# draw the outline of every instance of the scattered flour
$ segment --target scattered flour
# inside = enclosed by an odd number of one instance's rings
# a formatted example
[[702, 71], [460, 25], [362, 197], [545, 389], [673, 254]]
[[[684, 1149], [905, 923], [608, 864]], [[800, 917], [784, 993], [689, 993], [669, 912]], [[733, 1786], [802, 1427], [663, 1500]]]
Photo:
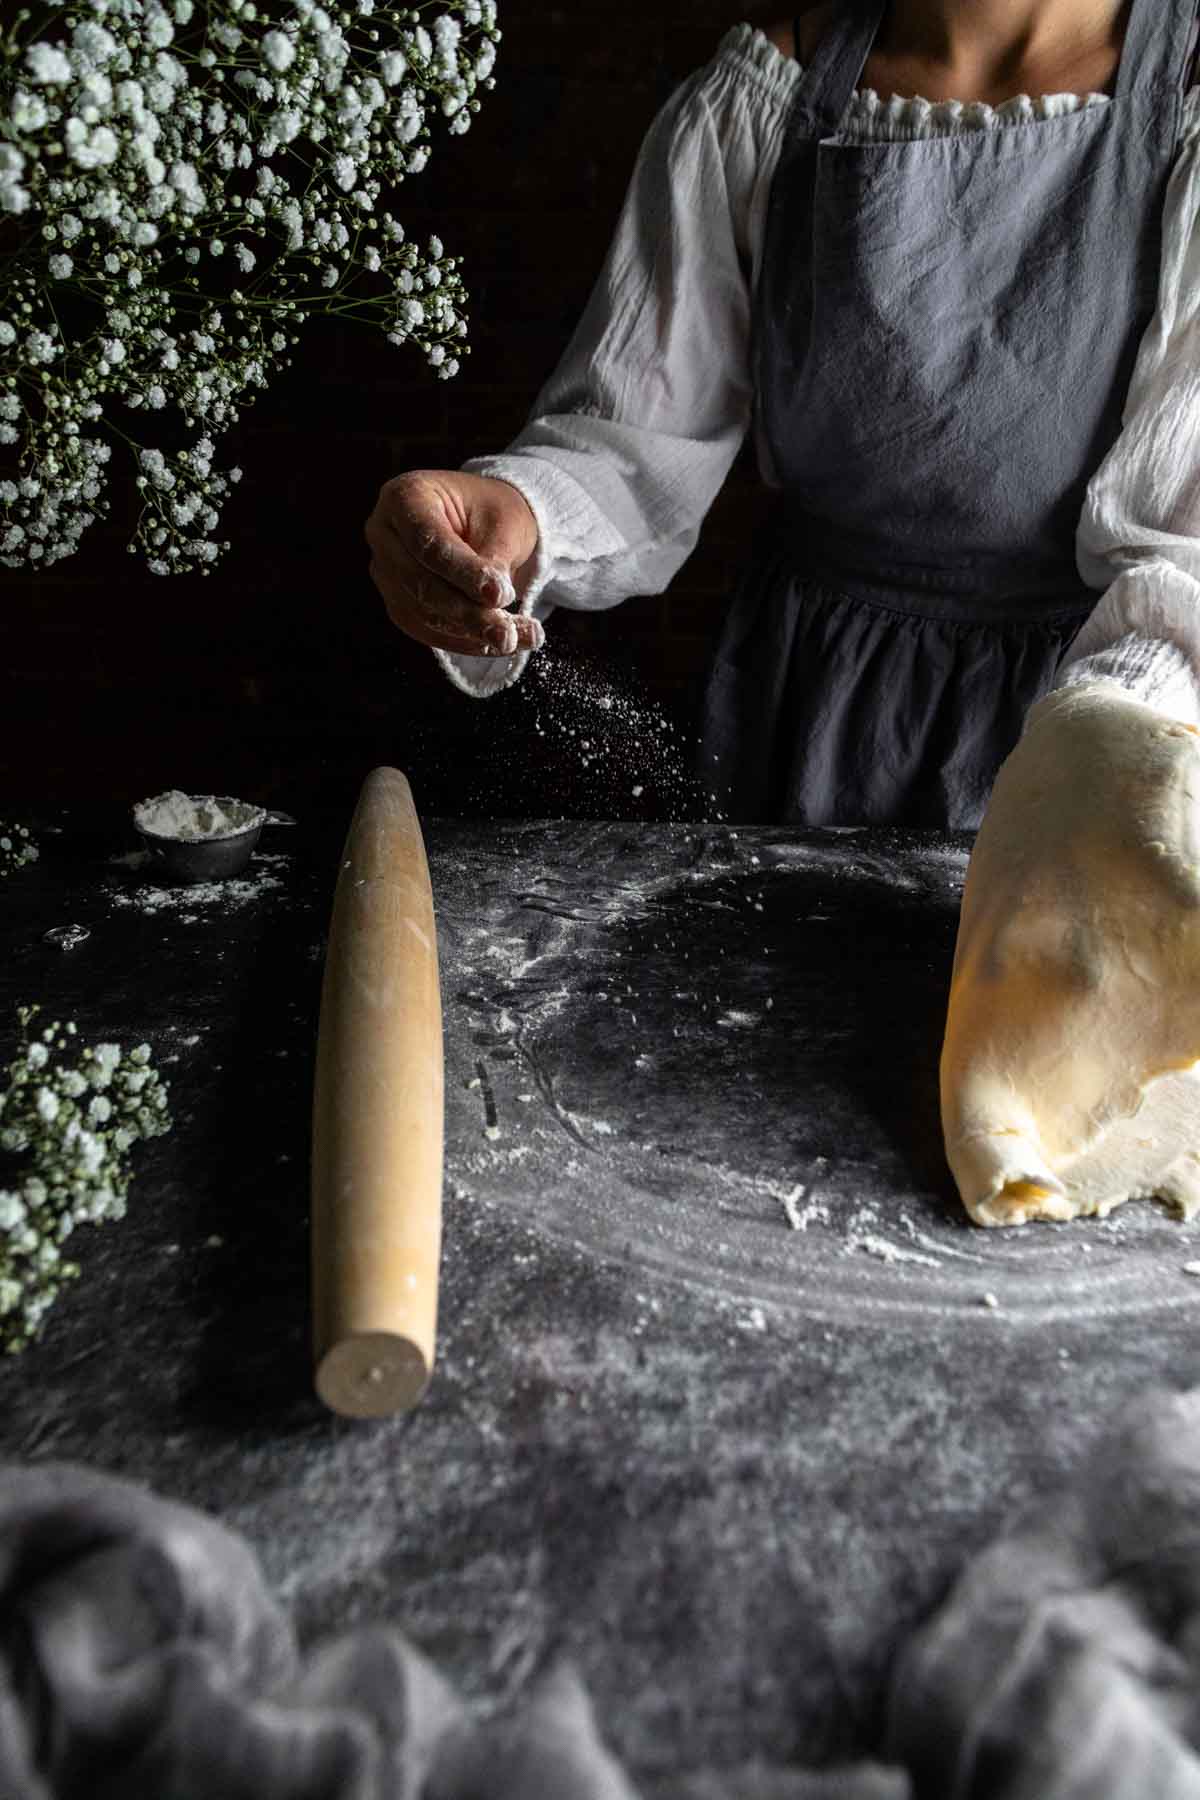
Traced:
[[254, 860], [264, 865], [262, 872], [254, 877], [203, 883], [181, 884], [166, 888], [144, 883], [128, 892], [110, 885], [108, 894], [114, 906], [134, 909], [146, 914], [176, 912], [184, 923], [194, 922], [196, 915], [192, 909], [242, 906], [267, 894], [285, 889], [285, 881], [271, 869], [289, 863], [288, 857], [262, 855]]
[[[857, 1210], [845, 1225], [843, 1255], [861, 1251], [891, 1264], [907, 1263], [941, 1269], [941, 1258], [901, 1247], [877, 1231], [878, 1213], [874, 1207], [868, 1206]], [[794, 1230], [805, 1231], [814, 1223], [833, 1231], [834, 1221], [828, 1201], [815, 1197], [801, 1204], [807, 1188], [798, 1183], [789, 1193], [779, 1195], [789, 1226]], [[905, 1215], [897, 1214], [894, 1221], [897, 1229], [912, 1240], [942, 1252], [944, 1247], [921, 1233]]]
[[798, 1205], [806, 1190], [802, 1184], [798, 1184], [790, 1193], [779, 1197], [789, 1224], [793, 1230], [806, 1231], [811, 1224], [818, 1223], [828, 1226], [832, 1223], [828, 1202], [815, 1198], [802, 1207]]
[[[455, 1158], [455, 1168], [477, 1176], [490, 1173], [522, 1162], [535, 1152], [530, 1144], [514, 1144], [502, 1149], [486, 1149], [464, 1154]], [[455, 1198], [471, 1200], [475, 1198], [473, 1191], [465, 1188], [459, 1191], [452, 1179], [449, 1187]], [[490, 1138], [492, 1132], [485, 1127], [483, 1135]], [[493, 1128], [498, 1139], [501, 1134], [497, 1128]]]
[[844, 1253], [851, 1254], [857, 1250], [873, 1256], [884, 1262], [917, 1264], [938, 1268], [942, 1267], [939, 1260], [921, 1253], [907, 1250], [874, 1232], [849, 1236]]

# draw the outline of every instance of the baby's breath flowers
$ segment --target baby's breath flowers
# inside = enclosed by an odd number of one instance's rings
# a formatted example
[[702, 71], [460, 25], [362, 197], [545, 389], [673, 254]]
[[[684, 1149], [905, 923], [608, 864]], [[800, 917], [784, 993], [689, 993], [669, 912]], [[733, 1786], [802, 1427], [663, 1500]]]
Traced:
[[[497, 0], [448, 0], [408, 7], [372, 0], [326, 9], [310, 0], [260, 5], [242, 0], [45, 0], [0, 27], [0, 564], [41, 568], [71, 554], [109, 503], [105, 484], [115, 438], [135, 463], [143, 503], [129, 548], [156, 574], [208, 571], [230, 542], [215, 539], [220, 504], [242, 472], [214, 468], [214, 438], [263, 387], [311, 313], [376, 324], [392, 345], [416, 344], [439, 379], [451, 379], [468, 350], [460, 264], [434, 235], [420, 251], [380, 199], [386, 187], [424, 169], [430, 152], [427, 113], [439, 114], [451, 135], [467, 132], [481, 89], [494, 88]], [[197, 434], [182, 448], [168, 443], [171, 429]]]
[[18, 823], [10, 823], [0, 819], [0, 874], [8, 874], [31, 862], [38, 860], [39, 852], [28, 828]]
[[134, 1142], [166, 1133], [172, 1128], [167, 1111], [167, 1086], [150, 1066], [151, 1048], [144, 1043], [124, 1054], [117, 1043], [103, 1043], [83, 1048], [77, 1060], [68, 1060], [77, 1024], [50, 1023], [30, 1042], [29, 1027], [39, 1006], [18, 1008], [25, 1048], [7, 1069], [9, 1085], [0, 1095], [0, 1176], [6, 1160], [24, 1159], [9, 1186], [0, 1186], [0, 1348], [11, 1353], [24, 1348], [36, 1335], [62, 1284], [80, 1273], [78, 1264], [63, 1259], [60, 1247], [77, 1225], [124, 1217], [129, 1180], [128, 1154]]

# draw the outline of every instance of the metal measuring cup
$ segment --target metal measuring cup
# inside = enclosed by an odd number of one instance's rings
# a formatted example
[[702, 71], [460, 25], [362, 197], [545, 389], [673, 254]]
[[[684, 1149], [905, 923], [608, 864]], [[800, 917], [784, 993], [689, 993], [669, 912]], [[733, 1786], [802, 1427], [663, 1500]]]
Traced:
[[233, 830], [214, 836], [165, 835], [150, 830], [137, 822], [138, 807], [134, 807], [134, 828], [154, 859], [157, 873], [174, 883], [191, 884], [229, 879], [241, 873], [250, 861], [265, 825], [296, 825], [296, 819], [288, 814], [265, 809], [229, 796], [187, 795], [198, 806], [214, 802], [237, 822]]

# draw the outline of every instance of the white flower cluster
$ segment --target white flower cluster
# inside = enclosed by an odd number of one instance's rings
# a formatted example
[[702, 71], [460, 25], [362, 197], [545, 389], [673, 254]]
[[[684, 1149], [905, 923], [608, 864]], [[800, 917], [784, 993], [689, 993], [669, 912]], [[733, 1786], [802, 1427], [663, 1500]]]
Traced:
[[18, 823], [14, 824], [0, 820], [0, 874], [7, 874], [39, 859], [39, 852], [27, 827]]
[[[114, 436], [137, 462], [144, 505], [131, 544], [155, 574], [208, 571], [229, 542], [215, 539], [220, 503], [240, 471], [214, 472], [212, 434], [230, 426], [298, 341], [297, 328], [315, 311], [376, 324], [392, 345], [415, 344], [439, 379], [452, 378], [468, 350], [460, 262], [433, 236], [422, 253], [380, 201], [385, 188], [426, 167], [431, 113], [461, 135], [481, 106], [476, 90], [494, 88], [497, 0], [440, 0], [414, 8], [367, 0], [329, 11], [309, 0], [261, 8], [249, 0], [78, 0], [66, 17], [67, 37], [38, 37], [24, 8], [0, 34], [0, 215], [10, 215], [19, 234], [0, 297], [0, 564], [44, 567], [76, 551], [85, 530], [109, 509], [104, 477]], [[200, 435], [190, 449], [169, 450], [135, 441], [136, 412], [159, 415]], [[63, 0], [42, 1], [61, 20]]]
[[37, 1041], [29, 1042], [28, 1027], [39, 1006], [18, 1008], [26, 1049], [8, 1067], [9, 1088], [0, 1093], [0, 1151], [29, 1158], [16, 1186], [0, 1187], [0, 1348], [11, 1353], [22, 1349], [35, 1337], [62, 1284], [80, 1273], [78, 1265], [63, 1258], [60, 1247], [77, 1225], [124, 1217], [130, 1177], [126, 1159], [133, 1143], [171, 1131], [166, 1085], [150, 1065], [151, 1048], [143, 1043], [124, 1056], [120, 1046], [109, 1042], [83, 1049], [78, 1062], [70, 1065], [62, 1054], [78, 1031], [75, 1023], [46, 1025]]
[[[139, 538], [154, 553], [146, 561], [153, 574], [170, 574], [179, 557], [195, 559], [190, 566], [212, 564], [220, 553], [218, 545], [201, 534], [215, 528], [219, 516], [211, 501], [221, 499], [242, 476], [241, 468], [233, 467], [225, 474], [211, 469], [212, 439], [202, 436], [194, 446], [169, 459], [159, 448], [137, 450], [141, 472], [135, 482], [150, 502], [139, 527]], [[181, 538], [179, 534], [197, 522], [201, 532], [193, 538]]]

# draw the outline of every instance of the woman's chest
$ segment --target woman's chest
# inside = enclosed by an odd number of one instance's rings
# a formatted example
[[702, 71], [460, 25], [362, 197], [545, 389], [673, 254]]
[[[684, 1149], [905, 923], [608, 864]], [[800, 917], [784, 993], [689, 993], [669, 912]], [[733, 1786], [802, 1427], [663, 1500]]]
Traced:
[[[890, 18], [886, 17], [857, 82], [859, 89], [872, 88], [885, 103], [892, 96], [907, 98], [919, 96], [933, 103], [945, 100], [980, 102], [995, 107], [1018, 95], [1113, 93], [1120, 61], [1122, 44], [1130, 6], [1127, 0], [1106, 41], [1063, 55], [1014, 65], [1001, 77], [987, 78], [979, 68], [951, 70], [891, 43]], [[834, 19], [840, 0], [823, 0], [798, 18], [795, 54], [803, 64], [810, 61], [818, 43]]]
[[894, 95], [904, 98], [920, 96], [932, 103], [947, 100], [982, 103], [994, 108], [1017, 95], [1027, 95], [1113, 93], [1119, 62], [1119, 48], [1066, 62], [1033, 64], [1013, 69], [1004, 79], [990, 83], [978, 76], [951, 73], [915, 58], [873, 52], [867, 60], [858, 84], [860, 88], [873, 88], [884, 102]]

